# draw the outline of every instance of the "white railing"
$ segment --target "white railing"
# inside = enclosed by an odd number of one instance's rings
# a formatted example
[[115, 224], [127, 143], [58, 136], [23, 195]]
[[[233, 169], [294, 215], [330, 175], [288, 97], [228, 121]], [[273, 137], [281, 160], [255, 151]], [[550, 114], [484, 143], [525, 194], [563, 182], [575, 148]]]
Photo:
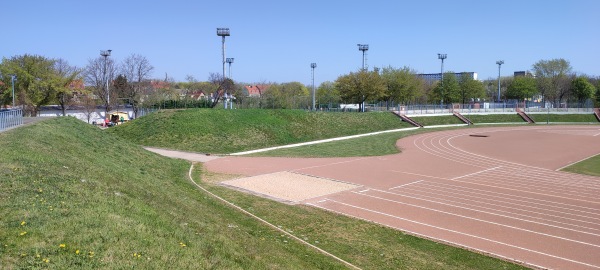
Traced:
[[14, 109], [12, 110], [0, 111], [0, 131], [1, 131], [18, 126], [23, 124], [23, 113], [21, 109]]

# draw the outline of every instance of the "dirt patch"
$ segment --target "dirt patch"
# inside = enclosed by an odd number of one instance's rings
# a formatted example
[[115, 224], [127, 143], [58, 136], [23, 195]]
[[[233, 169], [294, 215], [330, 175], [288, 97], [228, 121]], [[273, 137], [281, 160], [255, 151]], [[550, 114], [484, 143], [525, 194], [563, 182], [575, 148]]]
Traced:
[[222, 184], [252, 192], [264, 196], [287, 202], [296, 203], [309, 199], [360, 187], [361, 186], [342, 182], [284, 171], [274, 173], [236, 179], [222, 182]]

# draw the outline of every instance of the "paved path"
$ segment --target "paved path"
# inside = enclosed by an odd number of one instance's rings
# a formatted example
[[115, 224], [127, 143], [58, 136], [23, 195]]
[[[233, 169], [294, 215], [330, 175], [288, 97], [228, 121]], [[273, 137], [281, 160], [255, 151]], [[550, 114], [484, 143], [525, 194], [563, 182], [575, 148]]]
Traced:
[[600, 153], [600, 126], [583, 126], [534, 126], [468, 129], [427, 133], [402, 139], [396, 144], [403, 150], [401, 154], [377, 157], [339, 158], [301, 158], [225, 157], [204, 163], [207, 170], [252, 176], [284, 171], [350, 183], [361, 186], [361, 188], [307, 200], [301, 203], [375, 222], [413, 234], [514, 261], [523, 262], [532, 267], [559, 269], [600, 269], [600, 178], [555, 171], [566, 165]]

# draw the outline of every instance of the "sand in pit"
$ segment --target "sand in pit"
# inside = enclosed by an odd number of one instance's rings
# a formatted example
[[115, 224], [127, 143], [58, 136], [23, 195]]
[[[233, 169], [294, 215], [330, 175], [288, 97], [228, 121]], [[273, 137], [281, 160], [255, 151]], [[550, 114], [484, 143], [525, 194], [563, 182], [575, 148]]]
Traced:
[[268, 197], [280, 200], [287, 201], [294, 203], [313, 198], [343, 191], [356, 188], [361, 186], [336, 181], [288, 172], [278, 172], [267, 174], [237, 179], [222, 182], [222, 184], [253, 192]]

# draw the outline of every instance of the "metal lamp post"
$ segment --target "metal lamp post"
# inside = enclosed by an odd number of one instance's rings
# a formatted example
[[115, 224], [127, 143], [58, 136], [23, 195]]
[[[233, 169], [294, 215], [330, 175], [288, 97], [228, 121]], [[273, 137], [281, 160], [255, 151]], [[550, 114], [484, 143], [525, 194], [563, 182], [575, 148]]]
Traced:
[[17, 76], [13, 74], [9, 75], [11, 76], [12, 88], [12, 106], [13, 110], [15, 106], [15, 90], [14, 85], [17, 78]]
[[499, 103], [501, 99], [501, 95], [500, 76], [501, 65], [505, 63], [504, 62], [503, 60], [499, 60], [495, 63], [498, 64], [498, 71], [499, 69], [498, 76], [498, 95], [497, 97]]
[[107, 76], [107, 57], [111, 55], [112, 50], [108, 49], [110, 50], [102, 50], [100, 51], [100, 55], [104, 57], [104, 74], [103, 79], [106, 80], [105, 83], [107, 99], [107, 106], [111, 105], [110, 104], [110, 99], [109, 84], [109, 80]]
[[363, 56], [362, 59], [362, 70], [365, 71], [366, 65], [366, 51], [370, 50], [369, 49], [369, 45], [367, 44], [357, 44], [359, 51], [362, 51]]
[[225, 78], [225, 65], [226, 61], [225, 56], [225, 38], [226, 36], [230, 36], [230, 32], [229, 28], [217, 28], [217, 35], [222, 37], [222, 55], [223, 73], [223, 78]]
[[316, 111], [315, 98], [315, 93], [314, 76], [314, 70], [317, 66], [317, 64], [315, 63], [311, 63], [312, 75], [312, 110], [315, 111]]
[[231, 66], [234, 61], [234, 58], [226, 58], [226, 63], [228, 63], [229, 67], [229, 76], [228, 74], [229, 79], [233, 78], [231, 76]]
[[448, 58], [447, 57], [447, 54], [442, 54], [438, 53], [438, 59], [442, 60], [441, 61], [441, 96], [441, 105], [443, 105], [443, 86], [444, 68], [444, 59]]

